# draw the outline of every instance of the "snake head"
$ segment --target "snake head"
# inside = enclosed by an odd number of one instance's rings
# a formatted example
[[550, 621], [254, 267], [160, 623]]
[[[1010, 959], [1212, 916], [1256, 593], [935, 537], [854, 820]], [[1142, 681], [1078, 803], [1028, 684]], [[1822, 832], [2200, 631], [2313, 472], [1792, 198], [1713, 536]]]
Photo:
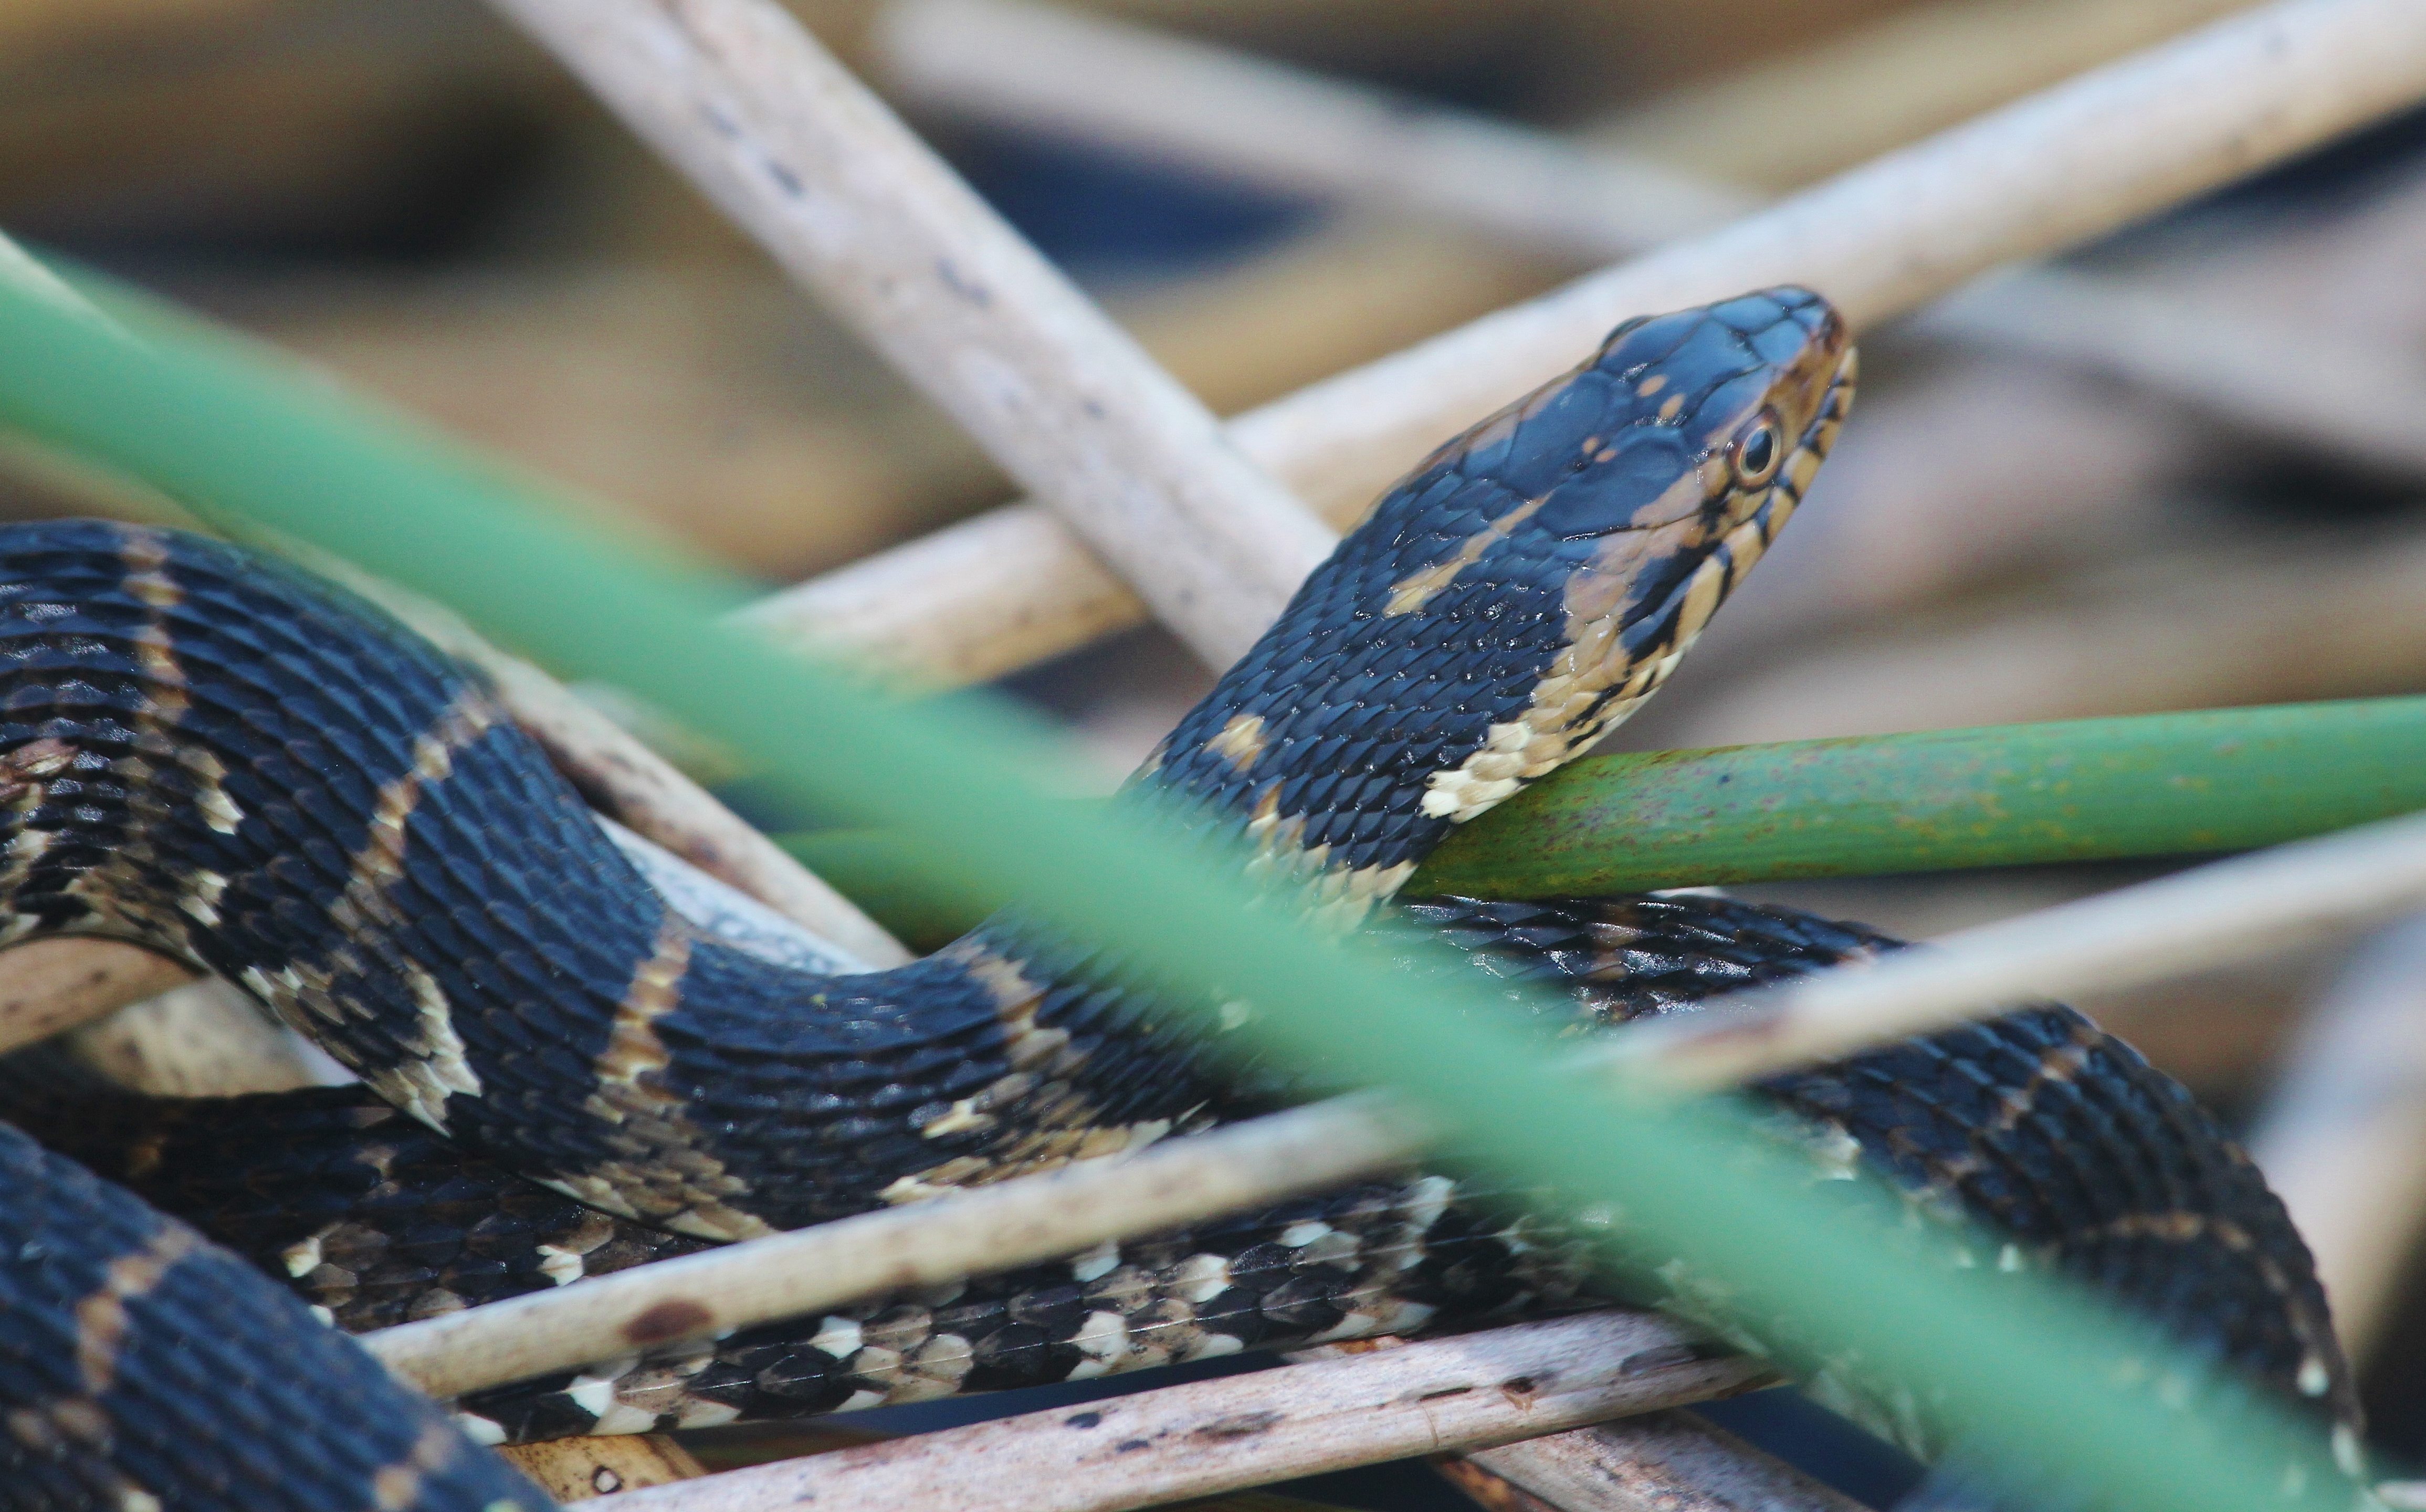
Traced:
[[[1438, 455], [1468, 478], [1489, 478], [1522, 500], [1487, 528], [1501, 535], [1474, 565], [1496, 560], [1500, 593], [1547, 619], [1556, 602], [1558, 646], [1519, 708], [1494, 722], [1478, 748], [1429, 778], [1421, 812], [1462, 823], [1585, 750], [1658, 687], [1792, 512], [1832, 443], [1851, 401], [1855, 360], [1842, 319], [1818, 294], [1787, 286], [1620, 326], [1588, 363], [1480, 426]], [[1421, 571], [1407, 579], [1418, 593], [1432, 585]]]
[[1842, 319], [1808, 290], [1779, 288], [1620, 326], [1585, 363], [1443, 447], [1391, 491], [1307, 582], [1278, 623], [1174, 731], [1143, 781], [1246, 823], [1248, 837], [1277, 869], [1322, 873], [1357, 900], [1387, 895], [1452, 824], [1469, 820], [1578, 754], [1651, 693], [1797, 505], [1851, 402], [1853, 358]]

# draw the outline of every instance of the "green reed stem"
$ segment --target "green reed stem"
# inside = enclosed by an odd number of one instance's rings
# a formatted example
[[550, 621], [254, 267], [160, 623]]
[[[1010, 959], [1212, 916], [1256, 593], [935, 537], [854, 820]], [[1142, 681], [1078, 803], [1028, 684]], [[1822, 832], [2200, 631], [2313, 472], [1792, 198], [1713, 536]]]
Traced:
[[754, 759], [800, 802], [903, 834], [950, 885], [1016, 891], [1041, 912], [1174, 983], [1214, 984], [1221, 1000], [1249, 1005], [1240, 1034], [1278, 1058], [1350, 1066], [1430, 1109], [1463, 1151], [1599, 1211], [1645, 1265], [1674, 1257], [1701, 1297], [1785, 1339], [1794, 1363], [1858, 1358], [1978, 1425], [1979, 1443], [2044, 1466], [2069, 1466], [2124, 1504], [2210, 1512], [2349, 1505], [2321, 1438], [2223, 1385], [2196, 1392], [2197, 1412], [2169, 1407], [2141, 1381], [2201, 1375], [2144, 1326], [2034, 1276], [1944, 1264], [1963, 1235], [1851, 1221], [1809, 1181], [1805, 1159], [1753, 1133], [1746, 1108], [1730, 1098], [1672, 1104], [1556, 1074], [1535, 1042], [1453, 977], [1421, 981], [1310, 935], [1190, 847], [1134, 816], [1049, 803], [1045, 779], [1063, 753], [1033, 726], [974, 696], [906, 707], [717, 622], [742, 594], [733, 580], [656, 561], [582, 528], [502, 470], [257, 350], [121, 306], [142, 346], [8, 287], [0, 289], [0, 422], [154, 484], [198, 508], [298, 536], [441, 599], [568, 672], [613, 679]]
[[1413, 891], [1502, 897], [1569, 895], [1721, 883], [2248, 850], [2426, 807], [2426, 697], [2256, 707], [1603, 756], [1576, 763], [1451, 836], [1411, 882]]

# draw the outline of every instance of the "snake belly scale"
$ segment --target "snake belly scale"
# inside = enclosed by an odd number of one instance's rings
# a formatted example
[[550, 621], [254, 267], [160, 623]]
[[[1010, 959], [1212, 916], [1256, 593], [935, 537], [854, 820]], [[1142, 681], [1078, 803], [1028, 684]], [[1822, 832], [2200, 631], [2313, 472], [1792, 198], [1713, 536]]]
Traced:
[[[476, 676], [348, 595], [249, 554], [192, 536], [80, 522], [0, 530], [0, 895], [8, 943], [51, 932], [122, 936], [232, 980], [348, 1065], [371, 1093], [502, 1183], [534, 1182], [574, 1201], [553, 1265], [474, 1267], [407, 1306], [443, 1309], [707, 1242], [735, 1240], [1138, 1146], [1255, 1106], [1233, 1074], [1106, 955], [1007, 915], [930, 958], [883, 973], [819, 977], [700, 931], [652, 892]], [[1132, 782], [1129, 798], [1178, 810], [1337, 928], [1388, 902], [1441, 836], [1578, 753], [1653, 691], [1798, 504], [1851, 399], [1852, 353], [1834, 312], [1808, 292], [1780, 289], [1624, 326], [1584, 366], [1444, 447], [1386, 496]], [[2305, 1397], [2349, 1395], [2305, 1254], [2261, 1181], [2171, 1085], [2073, 1016], [2055, 1013], [1934, 1041], [1770, 1088], [1781, 1103], [1923, 1197], [1989, 1217], [2063, 1264], [2093, 1254], [2123, 1293], [2189, 1253], [2246, 1322], [2230, 1355]], [[1319, 1214], [1264, 1214], [1011, 1282], [945, 1324], [958, 1299], [898, 1299], [800, 1330], [694, 1345], [657, 1368], [658, 1396], [725, 1408], [795, 1372], [802, 1411], [1151, 1362], [1155, 1318], [1210, 1351], [1573, 1301], [1581, 1273], [1562, 1249], [1506, 1220], [1457, 1219], [1443, 1178], [1353, 1193]], [[1445, 903], [1487, 968], [1550, 962], [1602, 1018], [1643, 1011], [1658, 955], [1787, 971], [1880, 942], [1682, 903], [1646, 931], [1577, 905], [1529, 925]], [[485, 1436], [693, 1421], [604, 1375], [508, 1393]], [[305, 1286], [325, 1270], [345, 1214], [294, 1231], [234, 1222], [205, 1198], [189, 1211]], [[2030, 1162], [2092, 1126], [2126, 1146], [2051, 1186]], [[210, 1142], [160, 1132], [118, 1172], [142, 1182]], [[394, 1116], [344, 1093], [320, 1111], [359, 1132]], [[1555, 950], [1558, 933], [1628, 932], [1648, 949]], [[1325, 1264], [1357, 1284], [1285, 1290]], [[398, 1504], [451, 1505], [424, 1475]], [[1090, 1285], [1124, 1271], [1122, 1308]]]

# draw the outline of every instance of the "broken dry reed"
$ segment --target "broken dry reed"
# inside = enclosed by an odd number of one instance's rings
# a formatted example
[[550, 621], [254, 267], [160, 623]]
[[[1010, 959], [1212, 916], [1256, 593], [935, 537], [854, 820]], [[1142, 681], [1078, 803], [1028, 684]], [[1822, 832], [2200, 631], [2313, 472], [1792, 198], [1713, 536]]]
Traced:
[[[1118, 151], [1145, 151], [1273, 191], [1429, 214], [1524, 245], [1599, 262], [1721, 223], [1757, 206], [1753, 196], [1618, 153], [1112, 20], [1024, 0], [896, 0], [883, 13], [876, 37], [898, 80], [928, 105], [1084, 139]], [[2426, 366], [2393, 342], [2322, 341], [2309, 327], [2217, 317], [2128, 280], [2040, 269], [1986, 280], [1925, 313], [1929, 331], [2102, 372], [2191, 402], [2250, 428], [2404, 475], [2426, 472], [2426, 443], [2413, 418], [2426, 412]], [[1073, 77], [1101, 81], [1085, 90], [1066, 88]]]
[[[1860, 326], [1916, 307], [2000, 263], [2036, 256], [2116, 227], [2386, 114], [2426, 93], [2426, 12], [2405, 0], [2284, 0], [2057, 86], [1855, 170], [1707, 235], [1693, 236], [1262, 407], [1231, 423], [1232, 439], [1339, 525], [1431, 446], [1573, 364], [1618, 319], [1790, 282], [1818, 287]], [[1015, 505], [782, 593], [746, 611], [747, 622], [785, 641], [856, 651], [934, 680], [979, 681], [1138, 619], [1140, 611], [1077, 541], [1040, 510]]]
[[1235, 448], [1213, 415], [997, 217], [787, 14], [768, 0], [496, 0], [899, 370], [970, 431], [1002, 466], [1064, 518], [1213, 666], [1224, 666], [1253, 642], [1335, 541], [1334, 533]]
[[1737, 1393], [1772, 1379], [1769, 1367], [1743, 1357], [1712, 1358], [1686, 1328], [1656, 1314], [1610, 1311], [1374, 1351], [1339, 1359], [1168, 1388], [740, 1471], [629, 1494], [612, 1505], [634, 1512], [765, 1512], [815, 1505], [989, 1508], [989, 1512], [1111, 1512], [1425, 1454], [1482, 1448], [1616, 1417]]
[[1404, 1162], [1422, 1144], [1415, 1121], [1372, 1098], [1350, 1097], [1167, 1143], [1140, 1154], [964, 1191], [935, 1201], [778, 1234], [372, 1333], [361, 1340], [395, 1372], [434, 1396], [445, 1397], [881, 1294], [1076, 1254], [1094, 1245], [1342, 1183]]
[[1741, 67], [1628, 105], [1582, 129], [1590, 138], [1725, 181], [1776, 190], [1796, 187], [2189, 29], [2251, 7], [2251, 0], [1920, 0], [1883, 11], [1803, 46], [1766, 53]]
[[2419, 813], [2276, 847], [1940, 937], [1927, 947], [1847, 964], [1769, 988], [1716, 1000], [1701, 1014], [1641, 1024], [1578, 1059], [1577, 1065], [1617, 1067], [1680, 1090], [1718, 1088], [2046, 1000], [2123, 988], [2274, 953], [2389, 919], [2426, 904], [2426, 814]]

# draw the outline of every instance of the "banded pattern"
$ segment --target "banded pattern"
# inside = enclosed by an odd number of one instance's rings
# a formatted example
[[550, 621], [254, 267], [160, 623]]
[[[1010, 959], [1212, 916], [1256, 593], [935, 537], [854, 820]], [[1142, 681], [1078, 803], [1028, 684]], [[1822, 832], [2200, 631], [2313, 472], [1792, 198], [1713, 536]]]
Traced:
[[[1101, 1374], [1181, 1359], [1559, 1311], [1606, 1296], [1588, 1279], [1595, 1237], [1519, 1213], [1510, 1195], [1431, 1173], [1373, 1182], [1072, 1258], [490, 1391], [459, 1404], [476, 1436], [519, 1439], [783, 1418]], [[1771, 1082], [1759, 1090], [1790, 1117], [1778, 1127], [1832, 1177], [1865, 1162], [1898, 1184], [1926, 1218], [1963, 1216], [2012, 1236], [2007, 1267], [2054, 1268], [2097, 1285], [2295, 1402], [2354, 1424], [2356, 1397], [2304, 1250], [2253, 1168], [2176, 1085], [2069, 1010], [2042, 1009]], [[604, 1217], [439, 1141], [354, 1088], [184, 1104], [108, 1097], [41, 1061], [0, 1068], [0, 1113], [251, 1258], [351, 1331], [377, 1327], [696, 1250], [700, 1243]], [[1560, 991], [1577, 1009], [1544, 1033], [1692, 1010], [1702, 1000], [1896, 945], [1856, 926], [1713, 898], [1683, 895], [1526, 902], [1418, 900], [1402, 911], [1493, 979]], [[1814, 1382], [1836, 1406], [1920, 1449], [1923, 1425], [1894, 1420], [1870, 1382]], [[1626, 1300], [1677, 1303], [1658, 1282]]]
[[548, 1499], [494, 1457], [477, 1448], [442, 1413], [231, 1254], [8, 1129], [0, 1128], [0, 1506], [43, 1511], [97, 1508], [124, 1512], [323, 1512], [337, 1508], [418, 1508], [429, 1512], [542, 1512]]

